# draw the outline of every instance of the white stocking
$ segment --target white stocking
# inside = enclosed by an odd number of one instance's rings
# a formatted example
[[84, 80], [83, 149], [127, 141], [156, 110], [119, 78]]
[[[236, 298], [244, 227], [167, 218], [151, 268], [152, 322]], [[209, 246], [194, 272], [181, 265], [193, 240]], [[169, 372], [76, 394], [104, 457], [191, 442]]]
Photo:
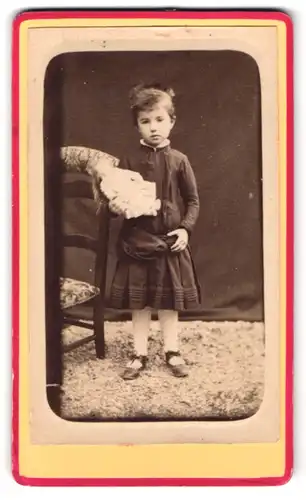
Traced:
[[132, 313], [132, 318], [134, 341], [134, 348], [137, 355], [147, 356], [147, 348], [149, 331], [150, 327], [151, 315], [151, 310], [148, 308], [140, 310], [134, 310]]

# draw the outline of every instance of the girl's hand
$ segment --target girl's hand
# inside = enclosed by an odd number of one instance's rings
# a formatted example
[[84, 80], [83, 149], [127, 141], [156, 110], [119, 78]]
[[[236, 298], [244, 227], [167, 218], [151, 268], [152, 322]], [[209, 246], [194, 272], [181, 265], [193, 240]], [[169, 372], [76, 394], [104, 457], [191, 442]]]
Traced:
[[177, 238], [176, 242], [172, 245], [171, 250], [171, 251], [175, 252], [179, 252], [183, 250], [187, 247], [189, 238], [188, 232], [184, 228], [180, 228], [175, 230], [168, 233], [168, 236], [177, 236]]

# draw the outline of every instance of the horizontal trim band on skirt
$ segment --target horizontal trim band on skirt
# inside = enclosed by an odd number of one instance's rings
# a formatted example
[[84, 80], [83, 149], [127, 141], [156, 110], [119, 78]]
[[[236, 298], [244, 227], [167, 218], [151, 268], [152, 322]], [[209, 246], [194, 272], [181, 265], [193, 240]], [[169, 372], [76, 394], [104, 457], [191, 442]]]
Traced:
[[122, 288], [116, 288], [114, 285], [110, 298], [110, 307], [116, 309], [142, 309], [146, 307], [151, 307], [154, 309], [172, 309], [182, 311], [192, 309], [197, 309], [199, 306], [199, 297], [197, 289], [192, 288], [187, 290], [180, 289], [176, 290], [170, 289], [158, 289], [154, 288], [134, 289], [125, 290]]
[[[152, 294], [152, 293], [156, 296], [167, 297], [174, 294], [178, 298], [193, 298], [198, 296], [198, 292], [196, 288], [176, 289], [171, 288], [167, 289], [163, 287], [144, 287], [139, 289], [133, 288], [128, 289], [128, 293], [130, 297], [141, 297], [145, 295]], [[126, 292], [125, 288], [114, 285], [112, 288], [112, 294], [111, 292], [112, 297], [119, 297], [123, 296]]]

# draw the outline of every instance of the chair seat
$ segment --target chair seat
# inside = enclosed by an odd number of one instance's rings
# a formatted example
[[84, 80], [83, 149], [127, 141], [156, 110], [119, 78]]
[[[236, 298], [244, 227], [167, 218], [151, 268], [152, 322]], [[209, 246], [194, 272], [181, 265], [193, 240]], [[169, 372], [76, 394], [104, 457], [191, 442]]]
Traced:
[[60, 300], [62, 309], [70, 308], [84, 303], [92, 299], [100, 293], [100, 289], [86, 282], [81, 281], [69, 278], [60, 277]]

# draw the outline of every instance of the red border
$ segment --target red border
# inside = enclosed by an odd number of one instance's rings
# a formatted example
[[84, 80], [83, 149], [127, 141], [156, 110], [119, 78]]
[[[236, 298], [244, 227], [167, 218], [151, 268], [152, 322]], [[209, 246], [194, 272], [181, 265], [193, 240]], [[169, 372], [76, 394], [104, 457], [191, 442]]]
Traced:
[[[282, 485], [289, 481], [292, 475], [293, 461], [293, 307], [293, 278], [294, 274], [293, 261], [294, 236], [293, 231], [293, 83], [293, 27], [291, 18], [282, 12], [266, 11], [192, 11], [178, 10], [174, 11], [136, 10], [122, 11], [118, 10], [94, 11], [62, 11], [22, 12], [13, 20], [12, 82], [12, 188], [13, 250], [12, 254], [13, 266], [12, 270], [13, 278], [12, 284], [13, 292], [12, 298], [13, 312], [13, 355], [12, 364], [14, 377], [13, 382], [12, 445], [12, 472], [15, 479], [20, 485], [43, 486], [253, 486]], [[182, 19], [250, 19], [282, 21], [286, 24], [287, 38], [287, 183], [287, 261], [286, 265], [287, 285], [286, 294], [287, 312], [286, 355], [286, 454], [284, 475], [280, 477], [258, 478], [221, 478], [217, 479], [201, 478], [146, 478], [142, 479], [130, 478], [110, 478], [106, 479], [70, 478], [57, 479], [24, 477], [19, 475], [19, 392], [19, 250], [20, 227], [19, 216], [19, 35], [21, 23], [28, 20], [43, 19], [84, 18], [135, 18]]]

